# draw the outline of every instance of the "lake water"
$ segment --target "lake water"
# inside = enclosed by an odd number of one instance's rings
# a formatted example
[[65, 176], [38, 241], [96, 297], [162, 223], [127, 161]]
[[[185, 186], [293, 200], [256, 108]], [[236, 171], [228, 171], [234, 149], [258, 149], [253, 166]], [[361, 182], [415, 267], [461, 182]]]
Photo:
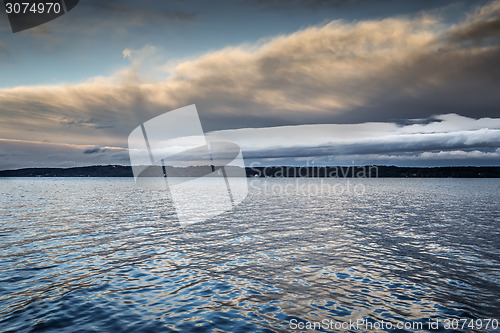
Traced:
[[[307, 330], [314, 331], [368, 331], [368, 323], [375, 326], [372, 331], [405, 332], [426, 331], [455, 332], [483, 331], [498, 332], [500, 313], [500, 179], [251, 179], [248, 197], [233, 211], [204, 222], [181, 227], [177, 224], [170, 204], [161, 193], [140, 189], [129, 178], [41, 178], [9, 179], [0, 179], [0, 331], [104, 332], [274, 332]], [[462, 319], [470, 328], [454, 329], [444, 325], [451, 319]], [[344, 326], [363, 319], [366, 326]], [[396, 325], [419, 325], [415, 327], [397, 330]], [[438, 322], [437, 330], [430, 329], [433, 322]], [[493, 319], [486, 330], [486, 319]], [[479, 329], [479, 320], [484, 320], [483, 327]], [[311, 327], [316, 321], [324, 325]], [[335, 192], [323, 191], [335, 187]]]

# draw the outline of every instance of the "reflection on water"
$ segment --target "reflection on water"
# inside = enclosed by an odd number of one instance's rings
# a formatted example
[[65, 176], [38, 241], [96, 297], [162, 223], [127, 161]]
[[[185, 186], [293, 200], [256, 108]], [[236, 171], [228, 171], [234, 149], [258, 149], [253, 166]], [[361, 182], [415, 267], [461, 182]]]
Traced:
[[[169, 202], [162, 194], [138, 189], [131, 179], [0, 179], [0, 327], [6, 331], [177, 331], [261, 332], [290, 330], [289, 321], [312, 322], [327, 319], [341, 322], [361, 318], [385, 322], [412, 321], [428, 322], [432, 318], [499, 318], [500, 300], [500, 180], [474, 179], [373, 179], [349, 180], [354, 185], [362, 183], [363, 192], [345, 191], [342, 195], [315, 191], [289, 191], [299, 183], [332, 186], [344, 179], [251, 179], [249, 196], [232, 212], [202, 223], [179, 228]], [[282, 188], [294, 183], [286, 192], [273, 190]]]

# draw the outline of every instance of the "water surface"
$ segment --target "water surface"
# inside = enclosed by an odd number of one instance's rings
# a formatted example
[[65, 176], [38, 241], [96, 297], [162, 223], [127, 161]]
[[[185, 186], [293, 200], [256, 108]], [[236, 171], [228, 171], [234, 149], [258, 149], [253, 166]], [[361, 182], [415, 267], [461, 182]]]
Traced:
[[306, 323], [326, 319], [341, 322], [360, 319], [397, 323], [406, 321], [427, 323], [431, 320], [450, 318], [500, 318], [500, 179], [352, 179], [348, 181], [335, 179], [251, 179], [249, 196], [235, 210], [203, 223], [179, 227], [169, 201], [159, 192], [140, 190], [129, 178], [5, 178], [0, 181], [0, 330], [22, 332], [36, 331], [75, 332], [79, 331], [150, 332], [269, 332], [290, 330], [290, 321]]

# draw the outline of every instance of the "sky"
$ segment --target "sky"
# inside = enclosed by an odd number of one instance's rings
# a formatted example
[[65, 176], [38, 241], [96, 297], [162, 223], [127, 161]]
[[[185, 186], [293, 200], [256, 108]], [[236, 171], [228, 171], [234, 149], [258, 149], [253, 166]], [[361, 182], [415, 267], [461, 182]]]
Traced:
[[207, 139], [234, 142], [240, 146], [247, 164], [276, 165], [365, 165], [370, 164], [408, 166], [500, 166], [500, 1], [308, 0], [242, 0], [180, 1], [80, 0], [79, 4], [64, 16], [32, 29], [12, 34], [6, 13], [0, 10], [0, 170], [33, 167], [65, 167], [106, 164], [130, 164], [127, 146], [128, 135], [140, 124], [163, 113], [195, 103]]

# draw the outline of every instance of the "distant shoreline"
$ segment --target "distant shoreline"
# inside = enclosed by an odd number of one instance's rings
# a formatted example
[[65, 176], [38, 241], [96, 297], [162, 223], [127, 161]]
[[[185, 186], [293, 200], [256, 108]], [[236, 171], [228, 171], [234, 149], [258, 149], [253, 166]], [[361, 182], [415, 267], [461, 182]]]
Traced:
[[[246, 177], [293, 178], [500, 178], [500, 167], [488, 167], [484, 166], [478, 167], [406, 167], [366, 165], [368, 166], [280, 166], [258, 167], [245, 167]], [[0, 177], [133, 177], [132, 167], [117, 165], [105, 165], [103, 166], [93, 166], [62, 168], [27, 168], [12, 170], [0, 170]], [[178, 168], [168, 167], [166, 171], [167, 176], [171, 170], [175, 172], [176, 177], [199, 177], [207, 174], [210, 166], [198, 166], [196, 167]]]

